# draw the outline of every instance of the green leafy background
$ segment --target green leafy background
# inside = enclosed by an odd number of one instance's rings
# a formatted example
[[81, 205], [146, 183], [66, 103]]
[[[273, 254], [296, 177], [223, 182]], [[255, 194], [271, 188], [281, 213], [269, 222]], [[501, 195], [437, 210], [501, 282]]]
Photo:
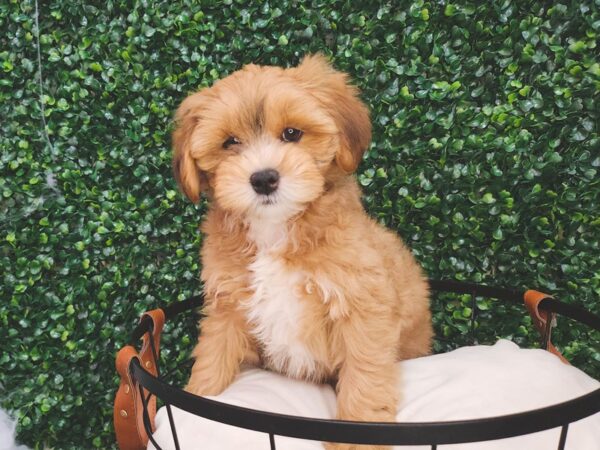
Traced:
[[[19, 440], [33, 447], [113, 448], [111, 405], [117, 384], [113, 359], [141, 312], [200, 291], [197, 225], [205, 208], [189, 204], [177, 191], [170, 170], [170, 131], [173, 110], [185, 96], [250, 62], [294, 66], [305, 53], [321, 51], [356, 80], [372, 110], [374, 141], [358, 173], [369, 212], [404, 236], [432, 278], [446, 277], [511, 287], [538, 287], [597, 313], [600, 290], [600, 137], [599, 0], [563, 2], [525, 1], [455, 2], [443, 1], [360, 2], [336, 1], [218, 2], [165, 1], [41, 2], [39, 20], [44, 113], [49, 140], [45, 137], [40, 100], [34, 1], [0, 3], [0, 404], [18, 419]], [[475, 327], [480, 343], [504, 335], [524, 345], [535, 345], [537, 338], [522, 311], [477, 298]], [[472, 305], [468, 297], [438, 297], [434, 303], [439, 351], [468, 342]], [[599, 378], [599, 337], [561, 319], [556, 339], [573, 363]], [[185, 379], [187, 355], [195, 338], [194, 317], [188, 316], [166, 330], [164, 359], [175, 383]]]

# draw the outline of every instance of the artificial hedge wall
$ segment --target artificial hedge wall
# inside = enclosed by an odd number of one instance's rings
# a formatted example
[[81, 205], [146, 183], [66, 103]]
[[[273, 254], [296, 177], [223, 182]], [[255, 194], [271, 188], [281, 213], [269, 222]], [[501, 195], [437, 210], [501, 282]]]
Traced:
[[[205, 207], [189, 205], [177, 191], [170, 170], [170, 131], [172, 112], [187, 94], [251, 62], [294, 66], [305, 53], [321, 51], [330, 56], [337, 67], [352, 74], [371, 108], [375, 137], [358, 175], [369, 211], [404, 236], [430, 275], [506, 286], [543, 288], [598, 313], [600, 290], [599, 64], [600, 0], [563, 2], [501, 0], [488, 2], [413, 1], [389, 2], [312, 1], [236, 2], [107, 1], [84, 4], [57, 1], [40, 4], [39, 22], [45, 133], [41, 111], [34, 1], [0, 3], [0, 386], [0, 405], [19, 419], [19, 438], [30, 446], [59, 448], [114, 448], [110, 406], [117, 383], [112, 360], [142, 311], [199, 291], [197, 252], [201, 241], [196, 229]], [[477, 303], [479, 339], [486, 342], [505, 335], [525, 345], [536, 341], [527, 318], [480, 298]], [[467, 298], [441, 299], [434, 303], [439, 351], [465, 341], [471, 309]], [[598, 378], [599, 336], [562, 322], [558, 331], [566, 356]], [[187, 356], [194, 338], [194, 318], [185, 318], [165, 335], [165, 362], [178, 382], [185, 378]]]

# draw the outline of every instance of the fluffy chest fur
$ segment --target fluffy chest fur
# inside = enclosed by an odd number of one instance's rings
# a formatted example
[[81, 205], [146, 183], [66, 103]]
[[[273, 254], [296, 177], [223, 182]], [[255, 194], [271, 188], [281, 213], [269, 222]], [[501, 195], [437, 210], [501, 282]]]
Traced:
[[316, 363], [314, 357], [303, 340], [302, 325], [305, 305], [301, 296], [300, 291], [305, 282], [306, 275], [300, 271], [291, 269], [284, 262], [273, 250], [278, 242], [286, 237], [277, 230], [271, 230], [267, 232], [263, 229], [260, 236], [255, 236], [259, 245], [256, 257], [249, 267], [251, 286], [254, 292], [246, 305], [246, 314], [251, 326], [251, 330], [262, 346], [266, 364], [275, 370], [296, 378], [310, 378], [316, 370]]

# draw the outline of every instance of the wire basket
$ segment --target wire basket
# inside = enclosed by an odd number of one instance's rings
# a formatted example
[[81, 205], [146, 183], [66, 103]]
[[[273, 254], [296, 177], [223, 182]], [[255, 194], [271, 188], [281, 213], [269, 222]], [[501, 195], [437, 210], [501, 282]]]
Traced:
[[[122, 348], [117, 355], [117, 369], [121, 377], [121, 383], [114, 403], [114, 421], [118, 444], [121, 450], [142, 450], [151, 441], [157, 450], [162, 450], [152, 436], [157, 397], [165, 404], [173, 436], [174, 447], [179, 450], [180, 446], [171, 406], [214, 421], [267, 434], [270, 449], [276, 449], [275, 435], [319, 441], [379, 445], [426, 445], [435, 450], [439, 445], [478, 442], [513, 437], [561, 427], [557, 449], [565, 449], [569, 424], [600, 412], [600, 388], [580, 397], [546, 407], [513, 414], [479, 419], [439, 422], [359, 422], [319, 419], [278, 414], [231, 405], [191, 394], [171, 385], [160, 377], [159, 352], [160, 336], [164, 322], [185, 311], [201, 307], [203, 296], [196, 296], [143, 314], [130, 339], [130, 344]], [[431, 281], [429, 286], [434, 293], [469, 294], [473, 303], [471, 320], [474, 324], [476, 296], [524, 305], [533, 319], [533, 323], [540, 333], [542, 347], [555, 354], [568, 363], [550, 341], [556, 313], [600, 332], [600, 317], [579, 307], [561, 302], [546, 294], [532, 290], [523, 291], [452, 281]], [[142, 344], [139, 353], [133, 346], [141, 340]]]

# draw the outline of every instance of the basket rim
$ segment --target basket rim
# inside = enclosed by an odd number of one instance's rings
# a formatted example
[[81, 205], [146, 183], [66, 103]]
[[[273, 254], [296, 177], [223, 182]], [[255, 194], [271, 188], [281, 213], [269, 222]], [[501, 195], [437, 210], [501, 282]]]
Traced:
[[477, 442], [513, 437], [542, 431], [567, 425], [600, 412], [600, 388], [589, 393], [570, 400], [545, 407], [507, 415], [487, 417], [476, 419], [433, 422], [361, 422], [330, 419], [322, 419], [274, 413], [234, 405], [195, 395], [172, 386], [144, 369], [137, 358], [133, 358], [130, 367], [132, 375], [139, 383], [141, 387], [162, 400], [168, 399], [170, 405], [207, 419], [249, 430], [282, 436], [319, 441], [365, 444], [394, 445], [438, 445]]

